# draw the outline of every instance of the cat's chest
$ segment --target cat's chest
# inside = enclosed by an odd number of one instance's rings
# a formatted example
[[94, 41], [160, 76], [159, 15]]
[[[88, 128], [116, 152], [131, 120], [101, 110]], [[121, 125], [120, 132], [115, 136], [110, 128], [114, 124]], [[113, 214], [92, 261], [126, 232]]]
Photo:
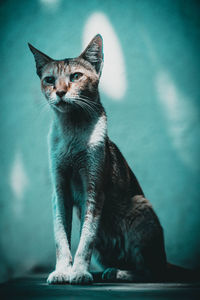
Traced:
[[80, 154], [82, 153], [82, 157], [85, 152], [86, 152], [87, 146], [87, 139], [83, 135], [69, 136], [71, 135], [63, 137], [58, 137], [51, 140], [51, 155], [58, 160], [63, 162], [68, 161], [66, 162], [74, 161], [76, 157], [81, 155]]
[[103, 115], [95, 122], [87, 125], [87, 126], [74, 129], [73, 128], [69, 129], [66, 127], [64, 130], [54, 126], [50, 129], [49, 138], [50, 158], [57, 161], [57, 162], [64, 163], [66, 162], [74, 166], [79, 164], [82, 165], [88, 161], [92, 155], [97, 150], [98, 146], [104, 144], [104, 140], [106, 135], [106, 127], [105, 116]]

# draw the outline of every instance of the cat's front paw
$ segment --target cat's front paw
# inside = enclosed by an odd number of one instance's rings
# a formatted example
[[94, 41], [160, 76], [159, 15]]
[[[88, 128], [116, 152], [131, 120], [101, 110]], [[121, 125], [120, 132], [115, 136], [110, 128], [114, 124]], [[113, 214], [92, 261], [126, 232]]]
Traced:
[[68, 270], [57, 270], [53, 271], [53, 272], [49, 274], [47, 281], [48, 284], [62, 284], [69, 283], [70, 279], [70, 271]]
[[80, 284], [85, 285], [92, 284], [93, 280], [93, 277], [91, 273], [87, 271], [77, 270], [73, 270], [73, 268], [70, 274], [70, 283], [73, 284]]

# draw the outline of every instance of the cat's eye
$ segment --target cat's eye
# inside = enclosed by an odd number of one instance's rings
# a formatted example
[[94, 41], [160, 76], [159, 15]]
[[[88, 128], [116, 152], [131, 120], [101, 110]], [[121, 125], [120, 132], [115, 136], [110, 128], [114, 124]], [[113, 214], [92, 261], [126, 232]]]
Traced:
[[55, 82], [55, 77], [53, 76], [48, 76], [44, 78], [45, 83], [50, 84], [54, 84]]
[[77, 72], [70, 75], [70, 81], [73, 82], [80, 79], [83, 75], [81, 72]]

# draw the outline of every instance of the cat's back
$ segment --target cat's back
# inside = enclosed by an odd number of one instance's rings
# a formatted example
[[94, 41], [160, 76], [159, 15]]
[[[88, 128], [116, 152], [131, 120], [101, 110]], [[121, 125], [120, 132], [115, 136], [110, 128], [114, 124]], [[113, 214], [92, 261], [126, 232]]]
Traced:
[[144, 194], [135, 175], [129, 166], [125, 158], [119, 149], [114, 142], [107, 138], [106, 149], [106, 167], [107, 173], [106, 190], [108, 191], [108, 195], [114, 193], [118, 199], [120, 194], [122, 199], [125, 198], [125, 199], [130, 198], [137, 195], [144, 195]]

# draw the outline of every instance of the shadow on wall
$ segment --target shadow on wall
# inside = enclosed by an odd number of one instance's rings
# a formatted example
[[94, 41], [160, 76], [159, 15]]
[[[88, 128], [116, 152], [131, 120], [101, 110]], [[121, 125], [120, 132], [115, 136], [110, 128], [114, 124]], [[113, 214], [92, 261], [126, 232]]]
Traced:
[[[17, 1], [9, 0], [0, 4], [1, 19], [1, 34], [3, 42], [1, 47], [2, 71], [1, 88], [0, 135], [1, 139], [0, 226], [1, 230], [0, 243], [0, 280], [2, 281], [39, 266], [53, 268], [55, 257], [51, 211], [51, 186], [48, 167], [48, 151], [46, 138], [52, 115], [40, 91], [40, 84], [35, 72], [34, 61], [27, 47], [27, 41], [56, 59], [77, 56], [96, 32], [102, 34], [104, 41], [104, 68], [100, 86], [102, 101], [107, 111], [109, 123], [109, 135], [118, 145], [139, 179], [147, 197], [151, 200], [164, 228], [168, 261], [187, 267], [199, 267], [200, 248], [199, 233], [200, 218], [199, 187], [200, 170], [199, 157], [200, 143], [199, 92], [200, 64], [199, 59], [200, 37], [199, 4], [195, 1], [186, 2], [180, 1], [118, 1], [85, 1], [77, 0], [75, 10], [72, 2], [59, 0]], [[79, 228], [75, 221], [73, 228], [74, 241], [72, 246], [74, 252], [78, 241]], [[93, 269], [99, 267], [94, 259]]]

